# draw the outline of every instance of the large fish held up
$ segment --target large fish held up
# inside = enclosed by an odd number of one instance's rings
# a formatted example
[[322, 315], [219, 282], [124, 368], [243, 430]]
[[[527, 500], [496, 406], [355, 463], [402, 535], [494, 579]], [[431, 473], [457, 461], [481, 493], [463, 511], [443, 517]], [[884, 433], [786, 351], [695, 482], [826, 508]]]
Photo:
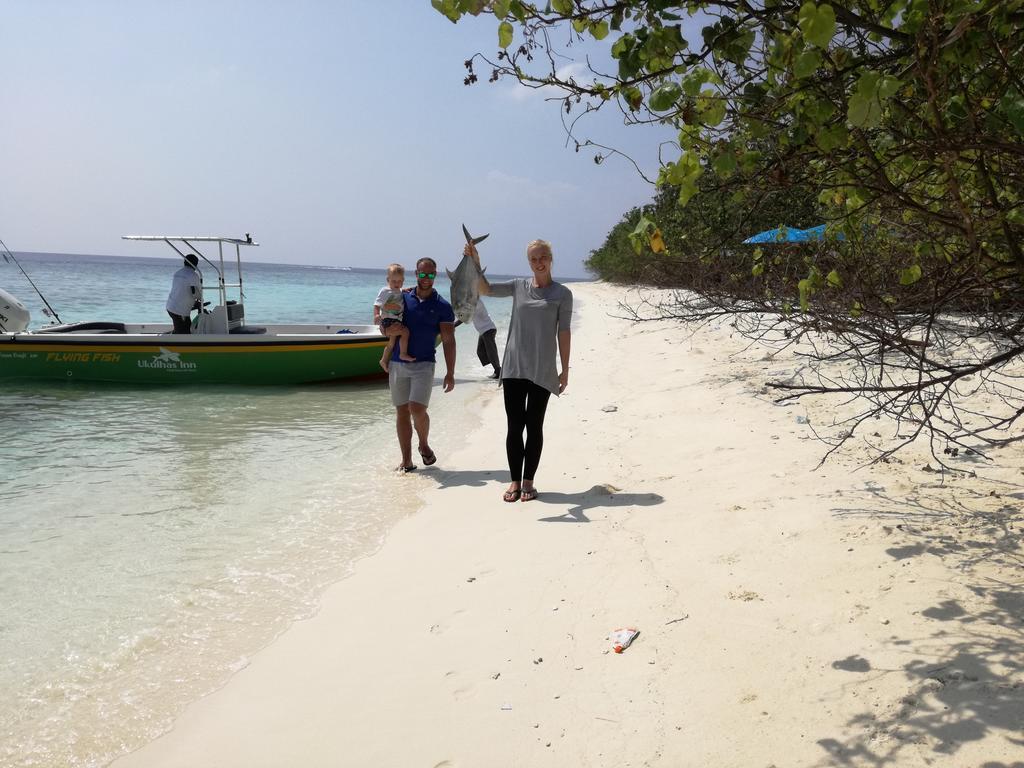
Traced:
[[[451, 282], [451, 302], [456, 318], [463, 323], [471, 323], [479, 298], [479, 278], [486, 270], [481, 270], [473, 259], [465, 254], [454, 273], [446, 269], [447, 274]], [[469, 233], [464, 224], [463, 230], [467, 243], [475, 245], [487, 238], [488, 234], [474, 238]]]

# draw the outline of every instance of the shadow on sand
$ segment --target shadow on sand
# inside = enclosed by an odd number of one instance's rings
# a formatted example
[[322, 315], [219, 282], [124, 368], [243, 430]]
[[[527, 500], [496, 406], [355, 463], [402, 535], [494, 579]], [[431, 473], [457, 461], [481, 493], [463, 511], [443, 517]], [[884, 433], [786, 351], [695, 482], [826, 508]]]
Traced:
[[499, 479], [508, 473], [508, 469], [484, 470], [445, 470], [433, 466], [422, 468], [423, 472], [437, 481], [438, 487], [442, 489], [454, 487], [482, 487]]
[[563, 506], [568, 505], [569, 509], [558, 515], [539, 518], [539, 522], [556, 522], [587, 523], [591, 522], [585, 513], [591, 509], [637, 506], [650, 506], [662, 503], [665, 499], [658, 494], [648, 493], [624, 493], [612, 486], [604, 485], [595, 485], [586, 491], [574, 493], [544, 492], [542, 489], [534, 503]]
[[[885, 551], [895, 562], [938, 556], [957, 578], [956, 596], [920, 606], [919, 613], [930, 621], [931, 630], [912, 637], [891, 636], [887, 642], [905, 652], [906, 660], [901, 668], [884, 672], [901, 675], [906, 681], [905, 694], [893, 701], [877, 700], [848, 722], [844, 734], [817, 738], [825, 753], [819, 766], [896, 766], [924, 759], [924, 763], [947, 761], [966, 744], [994, 736], [1024, 757], [1024, 511], [1018, 501], [1019, 487], [998, 487], [993, 490], [921, 486], [905, 498], [895, 498], [878, 485], [867, 489], [864, 507], [833, 510], [840, 516], [856, 516], [883, 521], [887, 533], [903, 539]], [[857, 674], [871, 671], [870, 660], [855, 654], [832, 663], [834, 668]], [[973, 763], [989, 768], [1024, 768], [1022, 761]], [[973, 567], [984, 564], [983, 575], [975, 575]]]
[[[554, 516], [539, 518], [539, 522], [556, 522], [587, 523], [591, 522], [585, 513], [591, 509], [636, 506], [650, 506], [662, 503], [665, 499], [656, 493], [624, 493], [613, 486], [598, 484], [585, 491], [573, 493], [548, 492], [541, 489], [537, 500], [528, 503], [570, 507], [566, 511]], [[501, 480], [495, 488], [495, 498], [500, 501], [500, 496], [506, 486], [504, 480], [507, 476], [507, 469], [495, 470], [463, 470], [447, 471], [429, 467], [421, 470], [436, 480], [439, 488], [462, 487], [482, 487]]]

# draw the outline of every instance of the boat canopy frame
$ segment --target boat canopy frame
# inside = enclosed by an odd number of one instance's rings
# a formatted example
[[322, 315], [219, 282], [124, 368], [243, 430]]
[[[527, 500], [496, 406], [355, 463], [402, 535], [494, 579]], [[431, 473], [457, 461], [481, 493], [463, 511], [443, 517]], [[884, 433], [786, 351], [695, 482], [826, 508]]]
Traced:
[[[218, 274], [217, 287], [221, 306], [226, 306], [228, 302], [227, 289], [235, 287], [238, 291], [237, 303], [244, 305], [243, 277], [241, 264], [240, 251], [241, 246], [258, 246], [249, 233], [243, 238], [216, 236], [185, 236], [147, 235], [124, 235], [121, 239], [140, 241], [163, 241], [183, 258], [188, 255], [174, 243], [183, 244], [188, 252], [210, 265]], [[225, 273], [224, 244], [235, 245], [237, 283], [226, 283]], [[208, 258], [192, 243], [217, 243], [219, 266]]]

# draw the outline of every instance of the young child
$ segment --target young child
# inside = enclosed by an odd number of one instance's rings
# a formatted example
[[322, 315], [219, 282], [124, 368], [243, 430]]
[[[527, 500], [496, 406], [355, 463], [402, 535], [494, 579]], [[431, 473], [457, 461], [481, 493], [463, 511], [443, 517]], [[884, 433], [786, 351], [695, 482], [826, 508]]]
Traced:
[[388, 339], [380, 364], [384, 371], [388, 371], [396, 337], [399, 339], [399, 359], [406, 362], [415, 362], [416, 358], [408, 354], [409, 329], [402, 323], [404, 308], [402, 289], [404, 282], [404, 266], [393, 262], [388, 266], [386, 275], [387, 285], [381, 289], [374, 303], [374, 323], [380, 326], [382, 332]]

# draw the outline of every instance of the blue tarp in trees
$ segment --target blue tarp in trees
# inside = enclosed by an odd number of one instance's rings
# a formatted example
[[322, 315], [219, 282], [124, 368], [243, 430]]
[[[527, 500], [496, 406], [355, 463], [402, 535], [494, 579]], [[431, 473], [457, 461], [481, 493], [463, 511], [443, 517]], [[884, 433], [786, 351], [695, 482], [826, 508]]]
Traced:
[[[779, 243], [788, 243], [818, 241], [826, 239], [826, 224], [816, 226], [804, 230], [784, 226], [756, 234], [744, 240], [744, 244]], [[832, 235], [838, 239], [844, 239], [842, 232]]]
[[786, 242], [796, 242], [793, 238], [795, 234], [802, 230], [785, 226], [781, 227], [758, 233], [744, 240], [744, 244], [752, 244]]

